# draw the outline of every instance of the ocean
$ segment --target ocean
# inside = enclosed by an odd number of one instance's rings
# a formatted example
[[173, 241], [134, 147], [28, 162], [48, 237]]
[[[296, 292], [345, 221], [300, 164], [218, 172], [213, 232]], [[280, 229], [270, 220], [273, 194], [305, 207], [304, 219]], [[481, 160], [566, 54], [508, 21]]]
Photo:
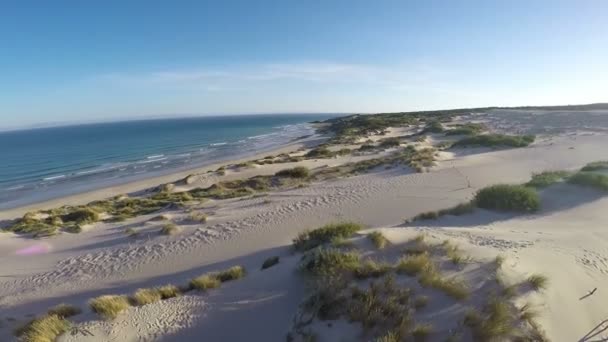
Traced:
[[162, 119], [103, 123], [0, 132], [0, 155], [2, 159], [0, 166], [0, 209], [7, 209], [60, 197], [211, 164], [220, 161], [238, 158], [273, 149], [300, 137], [315, 133], [309, 122], [338, 116], [330, 114], [274, 114], [270, 115], [249, 115]]

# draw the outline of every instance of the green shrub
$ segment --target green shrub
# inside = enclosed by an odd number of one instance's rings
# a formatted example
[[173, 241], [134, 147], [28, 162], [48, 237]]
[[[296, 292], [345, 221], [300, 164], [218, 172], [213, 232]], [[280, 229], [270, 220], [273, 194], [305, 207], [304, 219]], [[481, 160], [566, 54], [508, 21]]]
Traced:
[[483, 135], [477, 135], [461, 139], [453, 144], [454, 147], [483, 146], [481, 147], [525, 147], [534, 142], [535, 136], [531, 135], [515, 136], [496, 134], [485, 134]]
[[280, 258], [278, 257], [280, 256], [274, 256], [266, 259], [263, 263], [261, 267], [262, 270], [269, 268], [279, 263]]
[[31, 342], [54, 342], [61, 335], [69, 330], [71, 325], [66, 319], [57, 315], [51, 314], [34, 319], [22, 327], [16, 330], [15, 333], [18, 336], [20, 341]]
[[570, 173], [566, 171], [545, 171], [540, 173], [536, 173], [532, 175], [532, 179], [526, 184], [526, 186], [538, 188], [544, 188], [556, 183], [563, 181], [570, 176]]
[[328, 249], [323, 248], [310, 251], [305, 254], [300, 264], [300, 268], [305, 271], [315, 275], [331, 275], [341, 271], [354, 270], [359, 266], [359, 254], [355, 252], [343, 252], [337, 249], [329, 248]]
[[386, 138], [388, 139], [384, 139], [381, 141], [379, 146], [383, 148], [399, 147], [400, 145], [400, 140], [397, 138]]
[[334, 155], [334, 153], [326, 147], [324, 146], [320, 146], [308, 152], [305, 156], [308, 158], [332, 158]]
[[133, 294], [132, 299], [135, 304], [140, 306], [153, 303], [160, 301], [162, 297], [160, 293], [157, 289], [153, 288], [143, 288], [139, 289]]
[[361, 263], [354, 269], [354, 276], [360, 279], [375, 278], [380, 277], [388, 273], [392, 269], [391, 265], [382, 262], [378, 262], [371, 260], [367, 260]]
[[478, 207], [490, 210], [525, 212], [532, 212], [537, 211], [540, 207], [540, 199], [538, 193], [532, 188], [519, 185], [498, 184], [484, 188], [478, 191], [475, 198], [475, 202]]
[[593, 188], [604, 191], [608, 191], [608, 176], [603, 174], [596, 173], [590, 172], [578, 172], [569, 178], [568, 181], [569, 183], [582, 186]]
[[508, 337], [512, 336], [516, 330], [515, 325], [515, 319], [513, 316], [510, 304], [505, 300], [497, 298], [492, 298], [484, 307], [482, 313], [471, 311], [465, 315], [465, 324], [470, 327], [476, 340], [483, 341], [492, 341], [509, 340]]
[[99, 220], [99, 214], [91, 208], [86, 207], [80, 208], [76, 210], [62, 216], [61, 219], [65, 222], [74, 222], [80, 224], [84, 224], [91, 223], [95, 222]]
[[98, 314], [102, 317], [108, 319], [113, 319], [117, 317], [121, 312], [129, 308], [130, 306], [128, 298], [126, 296], [114, 295], [105, 295], [92, 299], [89, 303], [92, 311]]
[[592, 171], [607, 170], [608, 168], [608, 161], [595, 161], [597, 162], [593, 162], [589, 163], [582, 168], [581, 171]]
[[301, 166], [299, 166], [289, 169], [285, 169], [280, 171], [275, 174], [275, 176], [281, 177], [300, 178], [305, 178], [309, 177], [310, 173], [309, 169], [305, 167]]
[[455, 135], [474, 135], [479, 133], [485, 129], [485, 128], [482, 124], [472, 123], [466, 123], [468, 124], [457, 125], [453, 128], [444, 132], [446, 136]]
[[66, 304], [60, 304], [47, 311], [48, 315], [56, 315], [62, 318], [66, 318], [74, 316], [79, 314], [83, 311], [81, 309], [72, 305]]
[[443, 127], [441, 123], [437, 121], [430, 121], [425, 127], [424, 132], [435, 133], [440, 133], [444, 131]]
[[340, 223], [329, 224], [317, 229], [303, 232], [298, 235], [293, 241], [294, 248], [299, 251], [306, 251], [323, 244], [331, 242], [332, 239], [337, 238], [347, 238], [363, 228], [360, 224], [348, 222]]

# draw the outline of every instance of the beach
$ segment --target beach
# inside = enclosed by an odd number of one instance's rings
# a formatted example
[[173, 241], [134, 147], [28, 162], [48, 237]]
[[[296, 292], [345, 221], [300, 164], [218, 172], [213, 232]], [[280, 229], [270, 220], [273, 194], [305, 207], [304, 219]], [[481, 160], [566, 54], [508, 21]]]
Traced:
[[[350, 141], [332, 142], [330, 134], [307, 138], [261, 154], [7, 210], [0, 211], [0, 219], [5, 227], [28, 212], [43, 211], [67, 205], [81, 205], [125, 194], [130, 198], [155, 195], [163, 184], [170, 195], [211, 188], [224, 181], [221, 191], [232, 190], [229, 183], [255, 178], [269, 180], [268, 190], [249, 192], [242, 196], [193, 198], [155, 211], [114, 222], [101, 219], [108, 213], [100, 213], [100, 219], [82, 225], [78, 234], [59, 230], [56, 235], [34, 238], [30, 235], [11, 232], [0, 233], [0, 341], [15, 339], [13, 330], [62, 302], [81, 308], [83, 312], [70, 318], [72, 326], [58, 341], [176, 341], [197, 340], [220, 341], [284, 341], [289, 334], [294, 340], [305, 340], [300, 332], [314, 333], [318, 341], [367, 340], [359, 324], [340, 318], [331, 320], [331, 327], [316, 317], [304, 329], [294, 323], [311, 289], [298, 269], [303, 255], [293, 250], [292, 241], [299, 233], [335, 222], [355, 222], [365, 227], [350, 238], [363, 256], [396, 262], [402, 248], [422, 233], [430, 245], [439, 245], [446, 239], [467, 257], [467, 262], [445, 268], [446, 276], [464, 280], [470, 293], [467, 299], [459, 300], [436, 293], [405, 276], [403, 282], [431, 300], [429, 306], [414, 313], [415, 321], [431, 324], [430, 342], [458, 334], [462, 340], [475, 340], [473, 332], [457, 321], [471, 308], [482, 311], [484, 301], [495, 288], [493, 276], [508, 284], [524, 283], [531, 275], [542, 274], [549, 282], [539, 291], [524, 291], [508, 301], [514, 309], [529, 304], [537, 313], [532, 324], [521, 331], [539, 331], [552, 341], [590, 341], [608, 338], [602, 302], [608, 299], [608, 234], [603, 227], [608, 217], [608, 199], [604, 191], [563, 181], [537, 190], [542, 204], [538, 211], [522, 213], [500, 212], [480, 208], [463, 215], [441, 215], [433, 219], [413, 220], [421, 213], [438, 211], [471, 201], [479, 190], [495, 184], [524, 184], [536, 173], [561, 170], [574, 173], [589, 163], [608, 159], [608, 113], [603, 110], [581, 114], [600, 118], [591, 128], [576, 125], [580, 112], [560, 113], [559, 119], [547, 112], [509, 111], [488, 112], [452, 115], [441, 124], [446, 131], [467, 123], [484, 124], [486, 133], [537, 134], [534, 142], [522, 147], [443, 146], [463, 138], [429, 130], [427, 122], [385, 128], [382, 134], [369, 134]], [[204, 273], [230, 268], [241, 264], [247, 271], [244, 277], [208, 291], [186, 290], [181, 296], [130, 307], [114, 319], [102, 319], [88, 308], [91, 299], [103, 295], [129, 295], [138, 289], [173, 284], [184, 284]], [[300, 183], [295, 177], [278, 175], [281, 170], [303, 167], [311, 173], [310, 180]], [[376, 250], [367, 241], [367, 234], [378, 230], [389, 241], [386, 249]], [[403, 150], [414, 155], [406, 162], [378, 163]], [[499, 271], [487, 272], [485, 267], [499, 256], [505, 259]], [[266, 259], [279, 255], [281, 262], [269, 269], [260, 269]], [[157, 233], [170, 221], [177, 231], [167, 235]], [[329, 143], [328, 153], [311, 154], [321, 143]], [[340, 167], [373, 163], [362, 171]], [[444, 258], [429, 252], [439, 265], [444, 265]], [[432, 162], [416, 162], [417, 158], [432, 158]], [[417, 155], [430, 148], [430, 156]], [[204, 220], [195, 218], [195, 214], [205, 215]]]

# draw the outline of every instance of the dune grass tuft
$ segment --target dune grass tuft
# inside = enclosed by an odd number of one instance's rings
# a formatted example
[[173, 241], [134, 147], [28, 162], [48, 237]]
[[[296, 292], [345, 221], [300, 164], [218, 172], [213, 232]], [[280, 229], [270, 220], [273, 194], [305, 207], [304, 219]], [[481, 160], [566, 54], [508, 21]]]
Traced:
[[372, 242], [376, 248], [381, 249], [385, 248], [389, 242], [387, 238], [379, 231], [375, 231], [367, 235], [368, 237]]
[[326, 276], [335, 274], [341, 271], [354, 270], [359, 266], [360, 260], [360, 255], [355, 252], [344, 252], [334, 248], [323, 248], [310, 251], [305, 254], [300, 263], [300, 269], [314, 275], [322, 275]]
[[597, 162], [592, 162], [585, 165], [581, 170], [582, 171], [591, 171], [608, 170], [608, 161], [595, 161]]
[[175, 235], [181, 232], [181, 228], [180, 228], [176, 225], [173, 223], [168, 223], [164, 225], [163, 226], [160, 231], [160, 234], [165, 235]]
[[535, 141], [535, 135], [524, 135], [520, 136], [514, 135], [492, 134], [483, 134], [481, 135], [476, 135], [464, 138], [454, 143], [455, 148], [456, 147], [483, 146], [484, 147], [526, 147]]
[[182, 294], [180, 290], [177, 286], [173, 285], [165, 285], [160, 287], [159, 286], [156, 290], [160, 295], [162, 299], [167, 299], [176, 297]]
[[537, 211], [540, 207], [540, 198], [535, 189], [519, 185], [498, 184], [484, 188], [478, 191], [475, 197], [475, 202], [478, 207], [490, 210], [522, 212], [532, 212]]
[[425, 269], [433, 267], [433, 265], [428, 253], [422, 253], [420, 254], [407, 256], [401, 259], [397, 263], [396, 268], [397, 272], [406, 274], [412, 276], [420, 273]]
[[242, 278], [246, 275], [246, 271], [244, 267], [239, 265], [237, 266], [233, 266], [226, 270], [218, 272], [216, 275], [217, 279], [221, 281], [222, 283], [225, 282], [234, 280]]
[[279, 256], [274, 256], [266, 259], [263, 263], [261, 267], [262, 270], [269, 268], [279, 263], [280, 259]]
[[161, 300], [162, 296], [158, 289], [152, 288], [143, 288], [138, 290], [132, 295], [132, 300], [136, 305], [141, 306], [157, 302]]
[[299, 166], [289, 169], [285, 169], [280, 171], [275, 174], [275, 176], [280, 177], [299, 178], [301, 179], [309, 177], [310, 173], [309, 169], [305, 167], [301, 166]]
[[205, 214], [201, 213], [190, 213], [189, 218], [190, 220], [195, 222], [206, 223], [208, 218], [209, 217]]
[[535, 291], [547, 289], [549, 281], [547, 277], [545, 275], [537, 274], [533, 274], [527, 278], [527, 282], [531, 287]]
[[82, 311], [81, 309], [75, 306], [67, 304], [59, 304], [50, 309], [47, 313], [50, 315], [56, 315], [62, 318], [66, 318], [74, 316], [79, 314], [83, 312]]
[[373, 260], [366, 260], [358, 265], [354, 270], [354, 276], [360, 279], [376, 278], [380, 277], [390, 272], [392, 268], [390, 264], [382, 262], [377, 262]]
[[465, 324], [470, 327], [476, 340], [485, 341], [489, 341], [504, 340], [511, 336], [515, 332], [514, 319], [508, 302], [498, 298], [492, 298], [484, 307], [482, 313], [475, 311], [470, 311], [465, 318]]
[[414, 326], [411, 331], [412, 336], [414, 339], [414, 341], [426, 341], [430, 338], [429, 337], [433, 332], [433, 326], [429, 323], [419, 323]]
[[416, 309], [421, 309], [427, 306], [429, 301], [429, 297], [428, 296], [420, 295], [422, 296], [417, 296], [414, 300], [413, 304]]
[[347, 238], [363, 228], [360, 224], [349, 222], [339, 223], [329, 224], [317, 229], [303, 232], [298, 235], [293, 241], [294, 248], [299, 251], [306, 251], [326, 243], [330, 243], [333, 238]]
[[93, 299], [89, 303], [91, 309], [102, 317], [108, 319], [113, 319], [117, 317], [121, 312], [129, 308], [130, 304], [128, 299], [126, 296], [116, 295], [104, 295]]
[[15, 335], [19, 337], [19, 341], [32, 342], [52, 342], [56, 341], [57, 337], [66, 332], [70, 329], [71, 323], [64, 318], [54, 314], [48, 314], [34, 319], [21, 328], [19, 328], [15, 331]]
[[200, 276], [191, 280], [190, 283], [191, 288], [199, 290], [206, 290], [210, 289], [219, 288], [221, 285], [221, 281], [211, 274], [207, 274]]

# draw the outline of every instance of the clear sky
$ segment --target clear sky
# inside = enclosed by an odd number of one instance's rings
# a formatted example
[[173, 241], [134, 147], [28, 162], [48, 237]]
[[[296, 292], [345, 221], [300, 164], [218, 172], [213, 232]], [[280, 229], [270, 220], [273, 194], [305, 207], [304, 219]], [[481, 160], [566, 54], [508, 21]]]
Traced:
[[602, 102], [608, 102], [608, 0], [512, 0], [446, 1], [320, 0], [276, 0], [159, 1], [153, 0], [49, 1], [6, 0], [0, 3], [0, 127], [67, 121], [83, 121], [165, 115], [276, 112], [371, 112], [497, 105], [539, 105]]

